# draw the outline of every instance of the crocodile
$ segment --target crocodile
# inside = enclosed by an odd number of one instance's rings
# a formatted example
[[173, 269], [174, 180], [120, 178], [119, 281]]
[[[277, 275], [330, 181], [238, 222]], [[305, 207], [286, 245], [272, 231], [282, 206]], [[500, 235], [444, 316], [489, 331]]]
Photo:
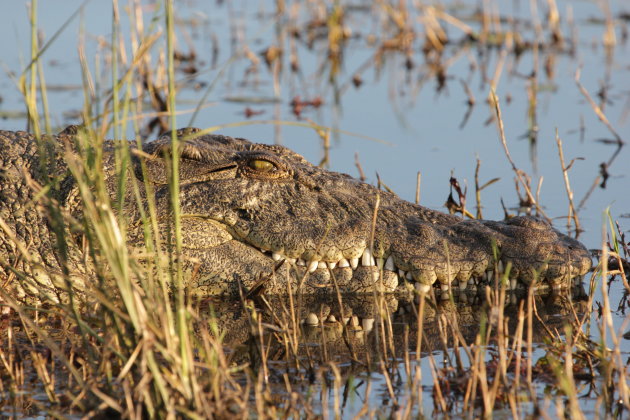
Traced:
[[[373, 360], [378, 360], [380, 342], [370, 339], [369, 335], [377, 331], [379, 319], [391, 319], [393, 347], [397, 351], [407, 348], [415, 350], [418, 338], [418, 307], [410, 297], [383, 293], [382, 298], [364, 294], [344, 295], [341, 304], [333, 303], [326, 296], [304, 295], [299, 302], [293, 302], [295, 321], [303, 326], [296, 331], [300, 335], [299, 342], [314, 346], [300, 346], [306, 353], [310, 352], [312, 357], [322, 356], [323, 352], [313, 352], [313, 347], [324, 345], [329, 353], [341, 358], [349, 357], [347, 338], [358, 352], [372, 352]], [[422, 312], [422, 350], [424, 354], [451, 348], [457, 339], [455, 334], [444, 334], [444, 322], [458, 324], [464, 343], [473, 344], [485, 321], [493, 323], [497, 321], [496, 309], [481, 295], [468, 299], [470, 293], [461, 293], [449, 299], [437, 299], [424, 306]], [[588, 311], [588, 301], [584, 290], [578, 290], [570, 296], [564, 293], [537, 294], [532, 300], [540, 317], [533, 318], [532, 338], [534, 342], [542, 342], [548, 339], [551, 331], [563, 331], [563, 325], [569, 322], [574, 313], [582, 314]], [[219, 329], [223, 334], [224, 345], [231, 349], [241, 349], [240, 358], [234, 361], [241, 364], [251, 362], [252, 353], [244, 350], [251, 341], [252, 321], [240, 302], [214, 299], [212, 309]], [[279, 313], [278, 308], [291, 308], [291, 303], [286, 295], [267, 296], [264, 302], [255, 302], [256, 314], [269, 326], [268, 345], [273, 349], [284, 348], [285, 342], [279, 341], [273, 332], [292, 330], [293, 319], [285, 313]], [[509, 336], [516, 336], [519, 319], [518, 313], [529, 296], [511, 293], [504, 303], [503, 312]], [[269, 354], [284, 355], [281, 351], [269, 350]], [[345, 337], [343, 325], [347, 325], [350, 334]], [[239, 357], [238, 350], [232, 356]]]
[[[530, 287], [567, 289], [589, 271], [592, 263], [590, 253], [580, 242], [556, 230], [548, 222], [531, 216], [519, 216], [500, 221], [466, 219], [414, 204], [350, 176], [318, 167], [284, 146], [253, 143], [245, 139], [212, 134], [189, 128], [177, 131], [179, 142], [179, 205], [181, 217], [181, 254], [188, 290], [195, 295], [227, 295], [256, 290], [279, 294], [301, 291], [308, 293], [336, 291], [357, 293], [410, 291], [429, 292], [432, 286], [443, 290], [473, 288], [485, 283], [502, 284], [511, 289]], [[79, 153], [74, 128], [38, 141], [28, 132], [0, 131], [0, 280], [10, 273], [17, 277], [35, 279], [42, 286], [56, 287], [91, 276], [86, 247], [73, 229], [65, 246], [59, 246], [60, 231], [69, 231], [51, 217], [51, 208], [58, 208], [80, 221], [83, 207], [74, 178], [68, 168], [68, 158]], [[127, 144], [131, 155], [127, 181], [133, 178], [138, 189], [127, 188], [124, 208], [120, 212], [125, 218], [128, 249], [142, 250], [146, 237], [141, 219], [150, 195], [157, 211], [157, 222], [166, 247], [172, 235], [167, 235], [172, 223], [168, 175], [172, 149], [171, 132], [136, 149], [136, 142], [104, 141], [103, 158], [105, 185], [114, 201], [120, 186], [116, 174], [115, 148]], [[51, 197], [58, 207], [41, 205], [42, 197]], [[43, 148], [51, 158], [44, 165], [40, 157]], [[51, 189], [46, 195], [41, 188]]]

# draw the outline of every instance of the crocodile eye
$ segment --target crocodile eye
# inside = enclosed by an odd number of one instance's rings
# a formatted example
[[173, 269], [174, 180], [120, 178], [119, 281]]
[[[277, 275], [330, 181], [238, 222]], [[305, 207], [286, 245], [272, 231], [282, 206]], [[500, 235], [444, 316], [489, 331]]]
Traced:
[[267, 160], [261, 159], [253, 159], [248, 162], [248, 166], [252, 169], [262, 172], [273, 172], [277, 170], [277, 168], [275, 164]]

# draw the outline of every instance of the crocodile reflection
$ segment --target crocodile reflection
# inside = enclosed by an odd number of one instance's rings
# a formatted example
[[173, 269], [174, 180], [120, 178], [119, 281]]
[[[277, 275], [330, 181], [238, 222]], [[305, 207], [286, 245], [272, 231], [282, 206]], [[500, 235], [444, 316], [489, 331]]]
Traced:
[[[306, 295], [296, 297], [280, 296], [265, 296], [246, 303], [247, 311], [241, 302], [212, 301], [210, 305], [222, 334], [225, 347], [229, 349], [233, 362], [257, 364], [256, 359], [251, 361], [252, 349], [264, 342], [270, 360], [283, 361], [287, 337], [292, 336], [299, 344], [299, 354], [325, 362], [324, 353], [331, 355], [339, 362], [378, 360], [383, 350], [382, 340], [391, 340], [390, 356], [403, 357], [405, 346], [411, 354], [416, 351], [417, 341], [421, 339], [421, 356], [434, 351], [447, 349], [453, 345], [452, 328], [456, 326], [468, 345], [474, 341], [481, 325], [496, 322], [497, 307], [492, 305], [481, 290], [479, 293], [439, 294], [424, 298], [423, 318], [418, 323], [419, 297], [388, 295], [345, 295], [338, 297]], [[542, 342], [547, 331], [562, 330], [563, 325], [570, 320], [574, 313], [584, 313], [587, 305], [583, 288], [577, 287], [570, 293], [551, 293], [532, 297], [538, 314], [533, 320], [533, 341]], [[513, 334], [517, 324], [519, 307], [527, 308], [527, 294], [510, 292], [506, 296], [502, 314], [507, 321], [508, 334]], [[422, 335], [418, 335], [418, 324], [422, 324]], [[265, 340], [259, 340], [261, 332]]]

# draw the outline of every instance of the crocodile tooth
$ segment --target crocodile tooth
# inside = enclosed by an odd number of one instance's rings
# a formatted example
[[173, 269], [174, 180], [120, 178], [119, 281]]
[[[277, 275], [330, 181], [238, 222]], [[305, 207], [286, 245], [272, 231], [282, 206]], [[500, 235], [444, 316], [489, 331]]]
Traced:
[[511, 279], [510, 282], [510, 290], [516, 290], [518, 283], [516, 279]]
[[406, 277], [406, 273], [401, 269], [399, 269], [398, 272], [399, 277], [404, 279]]
[[412, 271], [410, 271], [405, 274], [405, 278], [410, 281], [412, 281], [413, 280], [413, 276], [411, 272]]
[[276, 252], [273, 252], [272, 255], [272, 259], [275, 261], [279, 261], [284, 258], [282, 255]]
[[369, 249], [370, 248], [366, 248], [363, 253], [363, 254], [361, 258], [361, 265], [364, 266], [375, 266], [375, 262], [373, 257]]
[[338, 263], [336, 262], [328, 262], [327, 264], [330, 270], [334, 269], [337, 265]]
[[430, 290], [431, 286], [426, 284], [419, 283], [415, 283], [414, 287], [419, 293], [424, 294], [428, 293]]
[[376, 265], [380, 271], [381, 270], [382, 270], [384, 266], [385, 260], [382, 258], [376, 258]]
[[323, 261], [320, 261], [319, 263], [318, 261], [317, 268], [322, 269], [328, 268], [327, 267], [327, 263]]
[[504, 264], [502, 260], [500, 260], [498, 264], [498, 269], [499, 273], [503, 274], [504, 272]]
[[318, 267], [318, 261], [311, 261], [309, 264], [308, 268], [308, 272], [311, 273], [313, 273]]
[[464, 280], [459, 282], [459, 289], [463, 291], [464, 289], [465, 291], [468, 285], [468, 281]]
[[395, 267], [394, 262], [392, 256], [389, 256], [386, 261], [384, 267], [385, 270], [394, 271], [395, 271]]
[[294, 258], [288, 258], [287, 256], [286, 261], [291, 264], [296, 264], [296, 259]]
[[441, 289], [443, 292], [447, 292], [448, 291], [450, 287], [449, 284], [447, 284], [443, 283], [442, 285], [441, 283]]
[[336, 317], [332, 314], [330, 314], [327, 319], [326, 322], [332, 323], [337, 322], [337, 321]]
[[306, 266], [306, 264], [304, 260], [300, 258], [298, 258], [296, 262], [296, 265], [299, 266]]
[[374, 318], [363, 318], [361, 322], [363, 330], [366, 332], [368, 332], [372, 330], [374, 325]]
[[306, 318], [305, 322], [307, 325], [314, 326], [318, 325], [319, 321], [318, 316], [314, 313], [309, 313], [307, 317]]
[[359, 262], [359, 258], [357, 257], [350, 259], [350, 264], [352, 268], [352, 269], [356, 269], [358, 266]]
[[337, 263], [338, 267], [342, 268], [349, 267], [350, 265], [349, 261], [347, 259], [343, 258]]

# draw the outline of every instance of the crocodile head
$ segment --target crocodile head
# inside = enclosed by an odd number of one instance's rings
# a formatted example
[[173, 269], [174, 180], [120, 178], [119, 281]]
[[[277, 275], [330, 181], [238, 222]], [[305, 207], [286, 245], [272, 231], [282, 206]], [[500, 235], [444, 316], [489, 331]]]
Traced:
[[[288, 287], [331, 288], [335, 282], [345, 291], [365, 292], [376, 288], [391, 292], [402, 286], [426, 290], [432, 285], [466, 287], [492, 278], [492, 272], [509, 268], [510, 287], [533, 283], [559, 288], [571, 286], [571, 279], [585, 274], [591, 267], [590, 255], [581, 243], [557, 231], [547, 223], [531, 217], [518, 217], [502, 222], [462, 219], [410, 203], [344, 174], [328, 171], [311, 164], [298, 154], [283, 146], [258, 144], [242, 139], [216, 135], [191, 136], [188, 129], [180, 150], [180, 200], [184, 253], [194, 264], [193, 288], [200, 293], [233, 293], [240, 283], [247, 288], [273, 272], [273, 279], [266, 287], [271, 291], [287, 293]], [[153, 187], [161, 215], [168, 209], [167, 160], [171, 147], [169, 134], [144, 146], [146, 174]], [[140, 166], [136, 165], [136, 175], [143, 180]]]

